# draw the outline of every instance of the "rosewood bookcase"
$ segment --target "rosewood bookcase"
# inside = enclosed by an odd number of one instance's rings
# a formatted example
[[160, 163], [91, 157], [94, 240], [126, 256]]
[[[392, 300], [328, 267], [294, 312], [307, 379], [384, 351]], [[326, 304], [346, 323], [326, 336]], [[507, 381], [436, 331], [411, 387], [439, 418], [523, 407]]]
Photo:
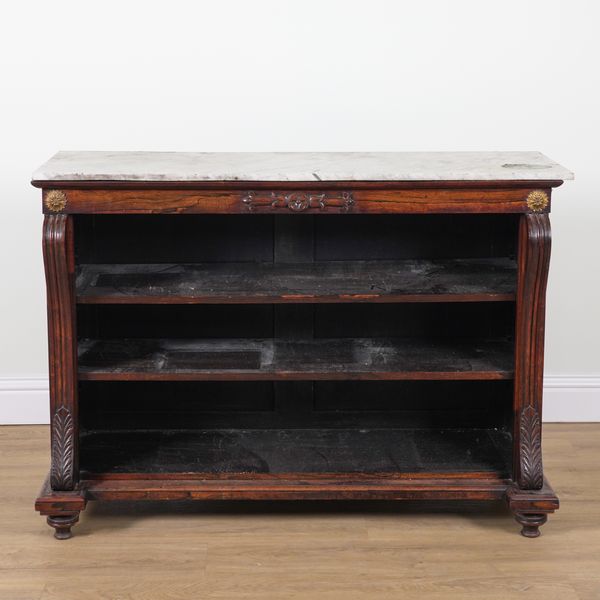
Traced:
[[332, 499], [505, 500], [528, 538], [537, 536], [548, 515], [558, 508], [558, 499], [544, 477], [542, 463], [542, 401], [545, 293], [550, 251], [550, 200], [552, 189], [573, 175], [537, 152], [489, 153], [223, 154], [60, 152], [34, 174], [33, 185], [42, 189], [44, 219], [43, 246], [47, 285], [51, 424], [51, 470], [35, 505], [61, 539], [68, 538], [88, 500]]

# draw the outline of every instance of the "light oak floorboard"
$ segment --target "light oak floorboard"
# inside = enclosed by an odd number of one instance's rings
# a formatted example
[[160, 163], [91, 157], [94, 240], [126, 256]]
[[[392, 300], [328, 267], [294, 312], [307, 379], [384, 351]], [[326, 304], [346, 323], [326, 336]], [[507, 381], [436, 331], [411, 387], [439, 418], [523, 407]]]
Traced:
[[33, 508], [33, 501], [48, 470], [48, 428], [44, 426], [0, 426], [0, 599], [5, 600], [154, 600], [182, 598], [347, 599], [382, 598], [464, 600], [520, 598], [551, 600], [600, 600], [600, 424], [546, 425], [544, 432], [545, 472], [561, 498], [562, 508], [548, 520], [539, 539], [525, 539], [503, 505], [420, 506], [413, 503], [249, 503], [143, 504], [89, 504], [71, 540], [59, 542]]

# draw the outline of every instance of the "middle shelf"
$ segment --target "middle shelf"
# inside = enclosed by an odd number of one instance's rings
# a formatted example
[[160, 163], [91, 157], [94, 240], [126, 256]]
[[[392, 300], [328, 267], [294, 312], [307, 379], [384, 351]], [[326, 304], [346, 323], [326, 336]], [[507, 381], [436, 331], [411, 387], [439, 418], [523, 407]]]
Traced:
[[513, 378], [513, 343], [500, 339], [398, 338], [362, 338], [267, 339], [171, 339], [167, 338], [139, 339], [82, 339], [79, 343], [79, 379], [84, 380], [155, 380], [220, 380], [233, 379], [256, 380], [305, 380], [328, 379], [410, 380], [425, 379], [486, 380]]
[[515, 299], [516, 277], [516, 262], [509, 258], [471, 258], [434, 260], [419, 259], [399, 260], [326, 261], [310, 263], [233, 262], [162, 264], [83, 264], [79, 266], [76, 285], [78, 304], [158, 304], [213, 303], [250, 304], [254, 303], [405, 302], [460, 302], [511, 301]]

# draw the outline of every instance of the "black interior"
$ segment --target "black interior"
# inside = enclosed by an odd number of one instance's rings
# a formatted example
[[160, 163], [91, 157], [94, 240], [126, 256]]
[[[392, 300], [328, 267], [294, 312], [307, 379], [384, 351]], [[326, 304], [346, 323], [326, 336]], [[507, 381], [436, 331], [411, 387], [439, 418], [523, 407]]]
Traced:
[[[81, 470], [93, 472], [307, 472], [474, 471], [510, 474], [513, 381], [222, 381], [81, 381], [79, 387], [81, 438]], [[75, 238], [77, 264], [116, 263], [304, 263], [367, 260], [516, 258], [517, 217], [512, 215], [316, 215], [127, 215], [76, 215]], [[207, 305], [80, 304], [77, 308], [77, 330], [80, 340], [132, 338], [157, 339], [269, 338], [297, 340], [335, 338], [384, 338], [443, 339], [451, 353], [452, 344], [481, 339], [513, 341], [514, 302], [481, 302]]]

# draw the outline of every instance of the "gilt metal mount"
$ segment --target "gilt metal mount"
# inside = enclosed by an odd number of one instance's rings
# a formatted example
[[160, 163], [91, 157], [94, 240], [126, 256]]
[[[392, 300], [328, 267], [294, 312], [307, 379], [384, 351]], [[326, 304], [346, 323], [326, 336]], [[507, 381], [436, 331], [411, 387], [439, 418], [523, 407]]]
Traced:
[[60, 190], [51, 190], [46, 193], [45, 200], [45, 204], [48, 209], [52, 212], [60, 212], [66, 208], [67, 202], [66, 194]]
[[528, 194], [527, 199], [527, 205], [530, 210], [534, 212], [541, 212], [547, 207], [549, 203], [549, 199], [547, 193], [541, 190], [534, 190]]

